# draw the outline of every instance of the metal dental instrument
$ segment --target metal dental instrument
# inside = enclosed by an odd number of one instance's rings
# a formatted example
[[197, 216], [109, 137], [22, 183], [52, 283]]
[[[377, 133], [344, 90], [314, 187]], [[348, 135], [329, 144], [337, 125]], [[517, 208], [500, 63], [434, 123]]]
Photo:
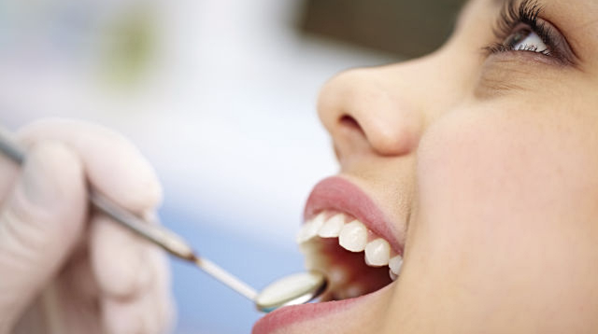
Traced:
[[[89, 201], [93, 207], [134, 232], [157, 245], [176, 257], [193, 263], [209, 275], [255, 303], [257, 309], [263, 312], [269, 312], [283, 306], [301, 304], [306, 303], [316, 298], [324, 292], [327, 286], [327, 278], [319, 272], [310, 272], [294, 274], [275, 281], [259, 292], [254, 289], [204, 257], [199, 256], [181, 237], [161, 226], [147, 223], [132, 213], [120, 207], [103, 195], [91, 188], [88, 192]], [[12, 138], [11, 134], [0, 126], [0, 151], [16, 163], [22, 165], [25, 159], [25, 152]]]

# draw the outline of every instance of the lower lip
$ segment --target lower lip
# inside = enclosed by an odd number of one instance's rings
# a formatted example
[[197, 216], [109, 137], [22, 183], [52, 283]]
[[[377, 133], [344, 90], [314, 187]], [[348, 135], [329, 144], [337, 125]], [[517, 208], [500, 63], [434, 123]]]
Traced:
[[383, 288], [369, 294], [360, 297], [338, 301], [333, 301], [290, 306], [284, 307], [268, 314], [259, 320], [253, 327], [252, 334], [267, 334], [288, 326], [294, 323], [310, 320], [336, 313], [344, 311], [356, 304], [360, 303], [369, 298], [382, 292], [394, 284], [391, 283]]
[[271, 333], [280, 328], [285, 327], [294, 323], [316, 318], [330, 314], [334, 312], [338, 312], [342, 311], [359, 300], [362, 297], [359, 298], [337, 301], [299, 305], [284, 307], [269, 314], [260, 319], [254, 326], [253, 329], [252, 334], [262, 334]]

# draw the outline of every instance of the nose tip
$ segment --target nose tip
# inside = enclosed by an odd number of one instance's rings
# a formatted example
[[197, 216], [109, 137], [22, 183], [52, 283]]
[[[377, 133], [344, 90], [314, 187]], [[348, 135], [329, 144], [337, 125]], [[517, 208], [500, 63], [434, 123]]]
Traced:
[[318, 110], [321, 121], [333, 137], [334, 142], [341, 154], [348, 154], [361, 145], [355, 145], [357, 140], [367, 142], [368, 146], [379, 155], [387, 156], [408, 154], [416, 148], [418, 143], [422, 126], [422, 115], [417, 110], [415, 104], [411, 102], [404, 92], [386, 79], [388, 75], [379, 74], [380, 69], [360, 69], [345, 72], [335, 77], [326, 84], [321, 92], [318, 104]]

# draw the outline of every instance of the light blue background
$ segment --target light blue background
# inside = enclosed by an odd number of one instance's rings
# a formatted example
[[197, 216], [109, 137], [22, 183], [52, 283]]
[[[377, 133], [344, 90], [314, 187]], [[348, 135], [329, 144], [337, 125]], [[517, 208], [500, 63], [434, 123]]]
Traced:
[[[258, 288], [283, 275], [299, 271], [304, 267], [299, 252], [275, 248], [267, 244], [248, 239], [242, 235], [201, 225], [201, 221], [214, 219], [208, 215], [197, 214], [193, 216], [180, 214], [167, 207], [162, 212], [162, 217], [172, 223], [167, 223], [170, 227], [185, 235], [204, 255], [254, 287]], [[248, 333], [252, 325], [262, 314], [255, 309], [252, 303], [202, 272], [184, 262], [172, 260], [174, 291], [179, 309], [179, 323], [176, 333]]]
[[[351, 67], [376, 65], [396, 61], [393, 57], [348, 45], [298, 34], [295, 27], [301, 13], [300, 1], [284, 0], [58, 0], [40, 1], [2, 0], [0, 7], [0, 122], [15, 130], [37, 119], [47, 117], [68, 117], [98, 122], [128, 137], [154, 165], [165, 189], [165, 202], [159, 214], [164, 224], [187, 239], [203, 254], [256, 288], [263, 287], [273, 280], [302, 269], [302, 259], [294, 242], [305, 201], [311, 189], [319, 180], [337, 172], [330, 140], [317, 118], [315, 107], [319, 88], [334, 74]], [[173, 285], [178, 311], [177, 333], [248, 333], [252, 325], [260, 316], [251, 303], [190, 265], [172, 260]], [[136, 30], [117, 30], [122, 22], [137, 22], [151, 42], [144, 57], [132, 59], [114, 42], [127, 33], [141, 33]], [[112, 73], [114, 61], [138, 60], [139, 70], [123, 81], [118, 81], [118, 73]]]

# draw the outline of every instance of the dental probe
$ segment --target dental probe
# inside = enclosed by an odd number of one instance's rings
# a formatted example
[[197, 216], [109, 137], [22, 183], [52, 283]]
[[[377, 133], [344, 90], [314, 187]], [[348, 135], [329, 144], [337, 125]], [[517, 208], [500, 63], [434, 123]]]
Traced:
[[[167, 229], [158, 225], [150, 224], [114, 203], [106, 197], [93, 189], [88, 189], [88, 198], [93, 207], [137, 234], [159, 246], [176, 257], [193, 263], [209, 275], [245, 297], [255, 303], [257, 309], [263, 312], [269, 312], [283, 306], [301, 304], [306, 303], [316, 298], [324, 292], [327, 286], [327, 279], [321, 273], [313, 271], [291, 275], [278, 280], [270, 284], [259, 293], [251, 287], [206, 258], [198, 255], [185, 240]], [[0, 126], [0, 151], [20, 166], [25, 161], [25, 151], [16, 144], [9, 132]]]

